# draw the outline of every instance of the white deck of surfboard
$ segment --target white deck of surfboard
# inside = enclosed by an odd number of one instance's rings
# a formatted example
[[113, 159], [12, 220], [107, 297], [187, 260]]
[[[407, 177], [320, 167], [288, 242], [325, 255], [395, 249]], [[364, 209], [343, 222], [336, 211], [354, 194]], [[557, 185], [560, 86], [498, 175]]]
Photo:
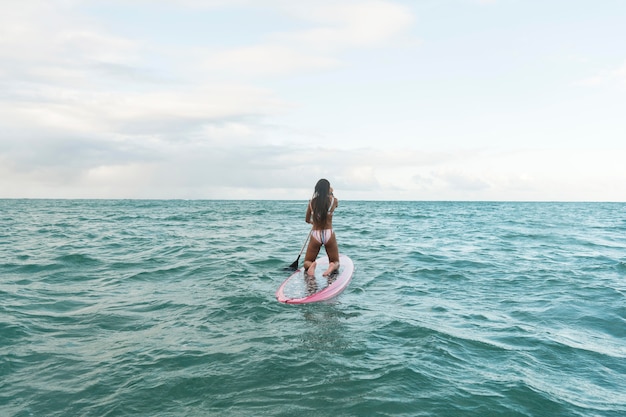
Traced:
[[342, 254], [340, 257], [340, 267], [337, 273], [332, 274], [328, 277], [324, 277], [323, 273], [328, 268], [329, 262], [327, 256], [319, 258], [317, 262], [315, 277], [309, 277], [303, 267], [297, 270], [281, 284], [276, 293], [276, 297], [281, 303], [298, 304], [309, 303], [329, 300], [334, 298], [338, 295], [347, 287], [351, 280], [354, 270], [354, 265], [351, 259], [347, 256]]

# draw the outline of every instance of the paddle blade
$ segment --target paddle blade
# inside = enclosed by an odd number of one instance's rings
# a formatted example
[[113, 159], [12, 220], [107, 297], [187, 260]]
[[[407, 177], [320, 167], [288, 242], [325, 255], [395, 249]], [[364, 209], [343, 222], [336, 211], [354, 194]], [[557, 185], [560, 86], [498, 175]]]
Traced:
[[298, 256], [298, 258], [291, 264], [289, 268], [293, 270], [297, 270], [298, 268], [300, 256]]

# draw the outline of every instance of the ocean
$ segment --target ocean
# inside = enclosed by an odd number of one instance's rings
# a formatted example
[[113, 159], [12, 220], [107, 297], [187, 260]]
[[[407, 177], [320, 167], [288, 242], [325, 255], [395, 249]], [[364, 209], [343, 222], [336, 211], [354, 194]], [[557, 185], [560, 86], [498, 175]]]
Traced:
[[340, 250], [354, 261], [356, 271], [348, 288], [333, 302], [295, 306], [277, 303], [274, 292], [290, 272], [286, 269], [296, 259], [310, 227], [304, 221], [305, 201], [0, 200], [0, 416], [246, 416], [626, 416], [626, 203], [393, 202], [341, 201], [333, 220]]

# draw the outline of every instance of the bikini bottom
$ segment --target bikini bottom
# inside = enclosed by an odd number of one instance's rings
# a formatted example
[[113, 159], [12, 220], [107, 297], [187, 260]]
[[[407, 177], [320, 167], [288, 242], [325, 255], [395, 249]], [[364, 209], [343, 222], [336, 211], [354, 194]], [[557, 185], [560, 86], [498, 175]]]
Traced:
[[312, 230], [311, 235], [312, 237], [320, 243], [324, 245], [331, 239], [333, 233], [333, 229], [324, 229], [322, 230]]

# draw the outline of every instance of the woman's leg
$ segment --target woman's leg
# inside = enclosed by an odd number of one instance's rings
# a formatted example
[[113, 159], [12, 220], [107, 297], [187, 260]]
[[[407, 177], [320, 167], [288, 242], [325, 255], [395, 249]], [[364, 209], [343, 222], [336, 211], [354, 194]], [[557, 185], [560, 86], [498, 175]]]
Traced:
[[340, 264], [339, 261], [339, 251], [335, 233], [333, 232], [331, 237], [325, 245], [326, 252], [328, 256], [329, 260], [329, 266], [327, 270], [322, 275], [327, 276], [339, 269]]
[[304, 266], [305, 271], [310, 275], [314, 275], [315, 273], [316, 262], [315, 261], [319, 253], [321, 247], [321, 243], [316, 240], [312, 235], [310, 238], [305, 257]]

